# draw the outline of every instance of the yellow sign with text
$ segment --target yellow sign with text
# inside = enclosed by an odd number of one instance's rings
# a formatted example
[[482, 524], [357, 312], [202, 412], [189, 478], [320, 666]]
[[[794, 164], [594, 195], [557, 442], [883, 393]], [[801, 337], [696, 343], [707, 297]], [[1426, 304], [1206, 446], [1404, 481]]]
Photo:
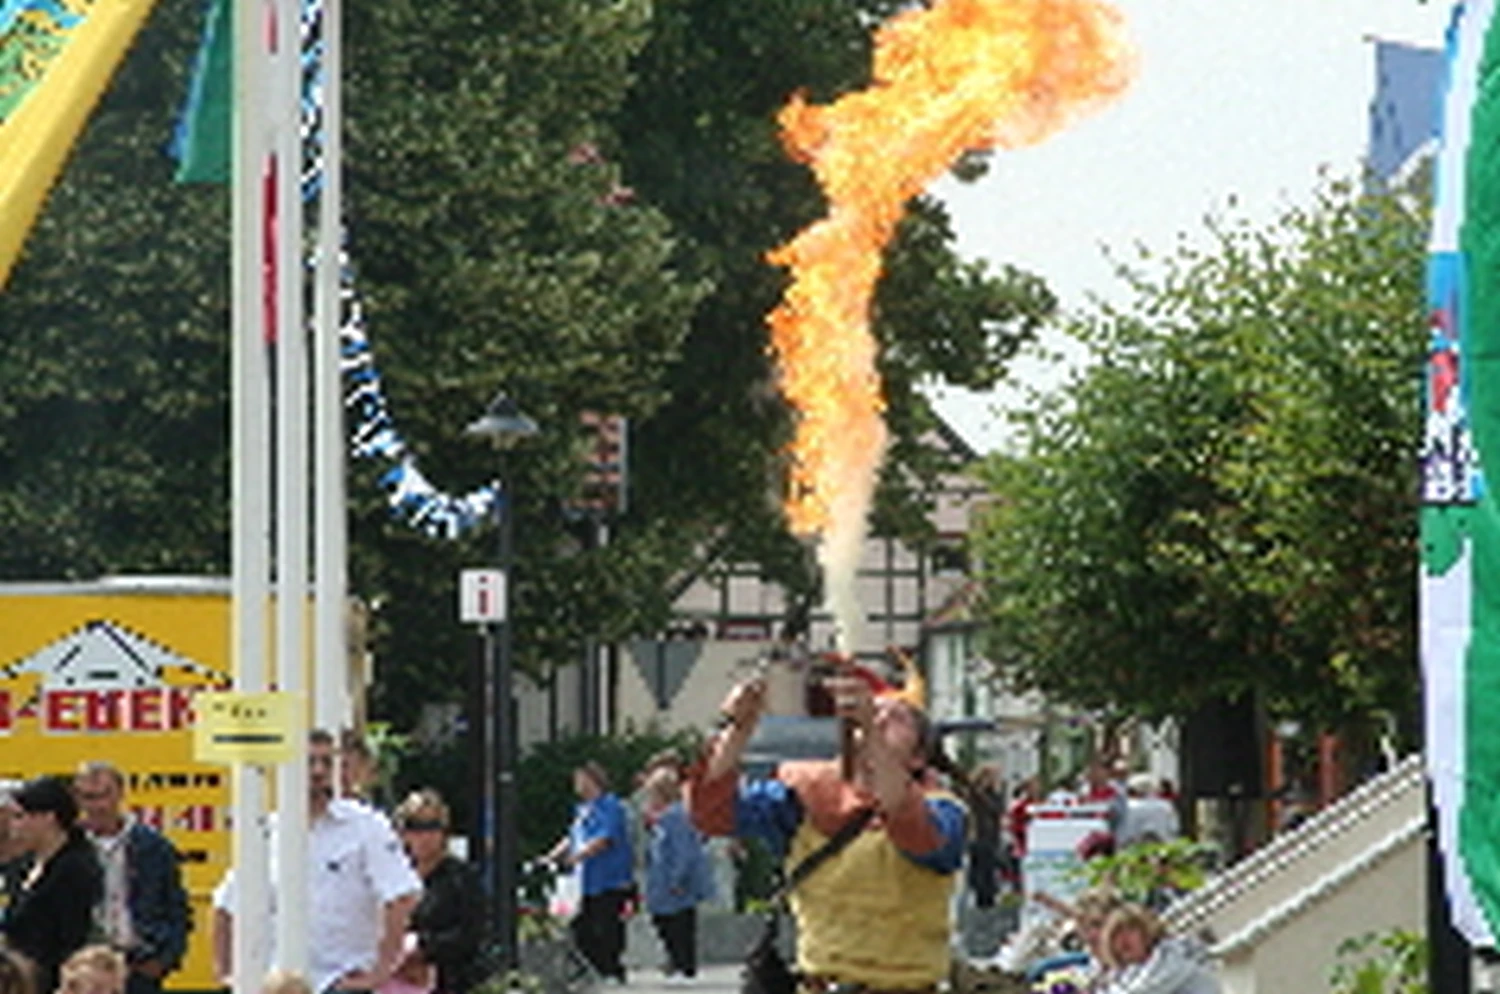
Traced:
[[246, 693], [216, 692], [198, 694], [195, 699], [194, 752], [198, 762], [225, 764], [244, 763], [269, 765], [293, 761], [296, 756], [298, 741], [306, 733], [300, 718], [307, 710], [302, 695], [286, 692]]
[[230, 603], [227, 583], [208, 578], [123, 584], [0, 584], [0, 778], [19, 780], [46, 774], [69, 776], [86, 760], [109, 760], [121, 770], [126, 782], [125, 804], [135, 818], [167, 835], [181, 855], [183, 879], [191, 897], [195, 923], [184, 965], [166, 979], [173, 990], [216, 989], [210, 961], [210, 895], [230, 860], [230, 778], [228, 770], [195, 760], [192, 731], [199, 694], [230, 689]]

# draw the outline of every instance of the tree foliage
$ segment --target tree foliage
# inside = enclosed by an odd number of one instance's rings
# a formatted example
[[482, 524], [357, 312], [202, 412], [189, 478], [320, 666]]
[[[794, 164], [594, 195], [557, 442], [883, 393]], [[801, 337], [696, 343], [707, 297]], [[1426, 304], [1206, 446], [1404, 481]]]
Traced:
[[[714, 290], [695, 312], [682, 361], [669, 371], [670, 400], [639, 434], [642, 496], [696, 540], [715, 534], [721, 555], [762, 562], [769, 576], [807, 592], [816, 580], [807, 571], [808, 560], [786, 537], [776, 504], [781, 450], [790, 436], [790, 414], [776, 397], [764, 318], [780, 296], [785, 276], [763, 262], [766, 253], [825, 212], [825, 205], [808, 169], [789, 161], [777, 141], [775, 114], [794, 91], [826, 103], [869, 82], [872, 26], [902, 5], [885, 1], [789, 0], [727, 6], [714, 0], [662, 0], [656, 4], [652, 37], [632, 66], [637, 78], [617, 119], [621, 157], [631, 184], [671, 217], [682, 238], [683, 269], [711, 282]], [[994, 385], [1014, 351], [1051, 313], [1054, 301], [1040, 281], [1007, 267], [997, 270], [955, 257], [951, 221], [941, 203], [919, 197], [886, 257], [886, 275], [878, 291], [874, 316], [894, 440], [873, 524], [878, 532], [920, 539], [925, 528], [925, 498], [940, 472], [953, 468], [926, 442], [935, 416], [918, 388], [936, 379], [978, 388]]]
[[[372, 336], [398, 422], [421, 455], [428, 475], [455, 490], [477, 485], [498, 473], [497, 455], [461, 436], [495, 390], [504, 388], [543, 429], [510, 459], [504, 478], [514, 488], [518, 561], [513, 587], [519, 663], [534, 674], [576, 659], [583, 634], [614, 637], [649, 628], [664, 606], [649, 593], [661, 589], [667, 531], [649, 513], [603, 548], [565, 511], [580, 489], [588, 440], [579, 420], [585, 410], [647, 418], [665, 399], [664, 370], [676, 360], [701, 285], [674, 272], [667, 219], [625, 189], [618, 167], [603, 154], [610, 135], [601, 120], [624, 98], [628, 61], [646, 40], [650, 4], [543, 1], [497, 6], [398, 0], [349, 11], [351, 248], [369, 307]], [[384, 712], [400, 714], [442, 688], [460, 694], [473, 654], [469, 636], [453, 622], [458, 568], [494, 561], [493, 531], [454, 544], [426, 540], [390, 518], [370, 473], [364, 473], [356, 497], [359, 589], [377, 599], [381, 656], [388, 661], [376, 700]]]
[[197, 4], [165, 0], [90, 123], [0, 299], [0, 578], [62, 580], [121, 570], [172, 573], [219, 572], [227, 568], [227, 342], [225, 334], [229, 284], [227, 199], [222, 191], [172, 187], [163, 148], [175, 110], [160, 95], [179, 91], [192, 46]]
[[1228, 218], [1209, 221], [1207, 249], [1182, 245], [1160, 260], [1142, 248], [1139, 261], [1119, 268], [1133, 295], [1129, 307], [1098, 306], [1070, 329], [1092, 348], [1092, 364], [1023, 424], [1023, 451], [988, 465], [996, 502], [982, 530], [989, 648], [1012, 679], [1083, 705], [1154, 715], [1185, 711], [1212, 695], [1258, 688], [1277, 710], [1331, 723], [1378, 708], [1409, 718], [1415, 709], [1415, 444], [1419, 430], [1418, 371], [1425, 344], [1422, 284], [1425, 207], [1403, 194], [1362, 193], [1351, 183], [1321, 186], [1311, 207], [1290, 209], [1267, 228]]

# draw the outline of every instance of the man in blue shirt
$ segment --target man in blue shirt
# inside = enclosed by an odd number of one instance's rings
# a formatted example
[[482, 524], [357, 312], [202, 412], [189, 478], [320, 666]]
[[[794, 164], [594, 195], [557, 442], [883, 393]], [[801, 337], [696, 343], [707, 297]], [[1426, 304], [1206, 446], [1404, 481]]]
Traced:
[[634, 892], [633, 853], [626, 809], [618, 797], [609, 791], [608, 776], [600, 764], [591, 761], [573, 770], [573, 784], [579, 799], [568, 835], [559, 841], [549, 855], [553, 862], [579, 870], [582, 904], [571, 925], [576, 944], [600, 975], [623, 985], [627, 977], [621, 958], [625, 944], [625, 909]]

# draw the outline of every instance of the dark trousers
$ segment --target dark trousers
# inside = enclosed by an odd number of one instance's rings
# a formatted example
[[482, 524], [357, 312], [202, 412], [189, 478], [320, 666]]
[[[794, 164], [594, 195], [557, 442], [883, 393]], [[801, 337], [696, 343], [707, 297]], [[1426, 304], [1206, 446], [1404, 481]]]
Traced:
[[998, 886], [999, 868], [996, 848], [982, 843], [971, 843], [969, 850], [969, 864], [968, 869], [969, 883], [974, 896], [976, 906], [982, 908], [991, 908], [995, 905]]
[[161, 994], [162, 986], [161, 979], [151, 977], [135, 970], [130, 970], [127, 975], [126, 982], [126, 994]]
[[625, 944], [625, 925], [623, 911], [630, 894], [625, 888], [584, 896], [579, 913], [572, 920], [571, 927], [575, 943], [588, 961], [601, 976], [625, 979], [625, 971], [621, 959]]
[[667, 915], [652, 915], [652, 922], [667, 952], [671, 971], [687, 977], [696, 976], [696, 907], [690, 907], [682, 911]]

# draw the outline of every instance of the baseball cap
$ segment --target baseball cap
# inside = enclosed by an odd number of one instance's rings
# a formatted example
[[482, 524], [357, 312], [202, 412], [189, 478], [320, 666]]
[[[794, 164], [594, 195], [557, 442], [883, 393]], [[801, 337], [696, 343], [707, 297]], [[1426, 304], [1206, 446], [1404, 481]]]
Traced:
[[78, 806], [69, 782], [57, 776], [44, 776], [28, 781], [14, 792], [11, 799], [16, 806], [29, 813], [53, 813], [61, 827], [70, 828], [78, 817]]

